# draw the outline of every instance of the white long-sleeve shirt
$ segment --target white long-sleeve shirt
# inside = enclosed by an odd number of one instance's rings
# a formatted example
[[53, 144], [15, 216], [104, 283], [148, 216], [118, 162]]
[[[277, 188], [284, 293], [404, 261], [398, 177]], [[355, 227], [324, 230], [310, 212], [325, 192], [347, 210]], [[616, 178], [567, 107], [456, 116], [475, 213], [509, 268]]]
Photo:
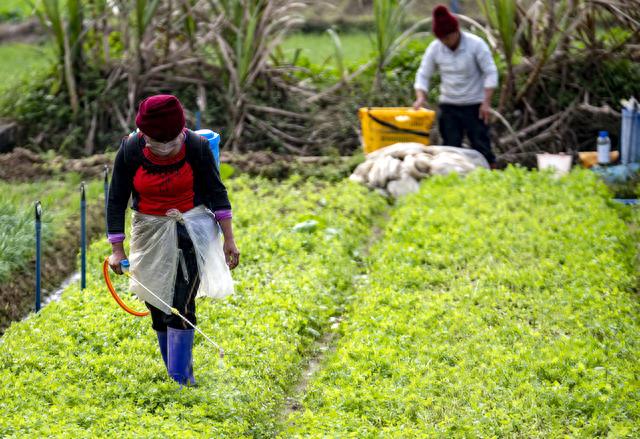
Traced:
[[461, 32], [461, 39], [457, 48], [453, 51], [437, 39], [432, 42], [426, 50], [416, 77], [414, 88], [428, 93], [430, 79], [437, 68], [440, 72], [441, 80], [439, 102], [443, 103], [461, 105], [478, 104], [484, 100], [484, 89], [495, 89], [498, 84], [498, 78], [497, 69], [489, 48], [485, 41], [475, 35], [465, 32]]

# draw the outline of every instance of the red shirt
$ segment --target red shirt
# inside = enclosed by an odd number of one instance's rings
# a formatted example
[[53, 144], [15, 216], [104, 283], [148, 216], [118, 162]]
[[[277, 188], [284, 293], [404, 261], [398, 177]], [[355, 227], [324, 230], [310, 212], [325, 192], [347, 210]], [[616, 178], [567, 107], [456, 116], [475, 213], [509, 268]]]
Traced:
[[179, 152], [174, 156], [165, 158], [154, 155], [148, 147], [143, 148], [144, 159], [142, 165], [137, 170], [133, 179], [133, 188], [138, 194], [137, 210], [142, 213], [153, 215], [165, 215], [168, 210], [177, 209], [181, 212], [185, 212], [194, 208], [194, 190], [193, 171], [190, 165], [186, 160], [186, 146], [184, 142]]

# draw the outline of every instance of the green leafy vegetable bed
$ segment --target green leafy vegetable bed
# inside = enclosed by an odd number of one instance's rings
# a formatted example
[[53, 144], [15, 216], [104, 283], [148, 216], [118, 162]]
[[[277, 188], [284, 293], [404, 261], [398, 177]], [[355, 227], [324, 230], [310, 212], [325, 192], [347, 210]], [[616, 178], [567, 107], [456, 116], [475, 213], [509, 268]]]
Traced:
[[235, 273], [236, 295], [221, 301], [197, 301], [200, 327], [224, 347], [227, 354], [223, 364], [218, 363], [217, 351], [196, 335], [195, 372], [200, 387], [181, 389], [167, 378], [148, 318], [133, 318], [119, 309], [102, 284], [100, 268], [109, 246], [102, 242], [91, 247], [89, 265], [91, 270], [87, 290], [83, 293], [73, 287], [66, 291], [62, 301], [47, 306], [41, 313], [10, 327], [0, 342], [0, 437], [237, 437], [242, 436], [273, 437], [278, 429], [278, 418], [287, 391], [298, 378], [303, 361], [316, 337], [325, 329], [331, 316], [339, 313], [345, 297], [351, 293], [352, 278], [357, 271], [357, 250], [367, 239], [373, 218], [385, 206], [384, 200], [349, 182], [332, 186], [291, 180], [283, 184], [242, 178], [231, 182], [230, 192], [234, 206], [234, 221], [242, 257], [241, 265]]
[[[578, 172], [560, 180], [514, 168], [502, 173], [478, 172], [463, 180], [454, 176], [429, 180], [418, 193], [398, 202], [381, 239], [366, 256], [367, 276], [361, 276], [360, 251], [385, 206], [384, 200], [353, 184], [290, 181], [280, 184], [260, 179], [240, 178], [229, 183], [243, 265], [235, 272], [237, 295], [222, 301], [198, 301], [200, 327], [225, 348], [228, 357], [220, 365], [216, 351], [196, 335], [195, 368], [200, 387], [181, 389], [167, 378], [148, 319], [129, 317], [111, 300], [102, 283], [100, 266], [109, 249], [104, 241], [91, 247], [89, 288], [83, 293], [71, 286], [61, 302], [48, 305], [42, 313], [12, 326], [0, 341], [0, 437], [308, 437], [548, 437], [639, 436], [640, 327], [633, 233], [611, 206], [605, 189], [589, 172]], [[282, 424], [283, 401], [299, 378], [314, 341], [346, 306], [347, 316], [335, 351], [327, 357], [309, 387], [301, 409]]]
[[565, 437], [638, 437], [640, 433], [640, 326], [633, 242], [628, 228], [609, 205], [603, 186], [587, 173], [577, 173], [558, 181], [541, 174], [512, 169], [504, 173], [480, 172], [463, 180], [453, 177], [434, 179], [423, 185], [420, 193], [403, 200], [392, 216], [384, 236], [370, 254], [370, 279], [358, 288], [336, 350], [311, 385], [301, 414], [293, 415], [284, 437]]

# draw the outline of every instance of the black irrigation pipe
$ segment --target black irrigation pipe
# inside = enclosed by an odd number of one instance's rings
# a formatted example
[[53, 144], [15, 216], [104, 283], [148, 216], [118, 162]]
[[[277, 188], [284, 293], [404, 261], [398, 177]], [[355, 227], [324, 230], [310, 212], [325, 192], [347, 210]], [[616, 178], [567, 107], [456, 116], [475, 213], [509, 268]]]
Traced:
[[[41, 308], [42, 261], [42, 220], [43, 210], [41, 202], [37, 201], [35, 204], [35, 230], [36, 252], [35, 277], [35, 313], [39, 312]], [[86, 289], [87, 273], [87, 212], [86, 185], [84, 181], [80, 184], [80, 242], [81, 264], [81, 290]], [[106, 222], [106, 207], [108, 196], [108, 166], [105, 165], [104, 176], [105, 206], [105, 224]]]
[[196, 111], [195, 114], [196, 119], [195, 124], [195, 129], [196, 131], [201, 129], [201, 111]]
[[36, 274], [35, 297], [35, 313], [39, 312], [41, 307], [41, 227], [42, 207], [40, 201], [35, 202], [35, 222], [36, 244]]
[[80, 187], [81, 195], [80, 209], [81, 211], [81, 290], [85, 290], [86, 286], [86, 250], [87, 245], [86, 240], [86, 195], [85, 182], [82, 182]]
[[107, 224], [107, 207], [109, 191], [109, 166], [105, 164], [104, 169], [104, 204], [105, 227], [105, 234], [108, 239], [108, 230], [106, 226]]

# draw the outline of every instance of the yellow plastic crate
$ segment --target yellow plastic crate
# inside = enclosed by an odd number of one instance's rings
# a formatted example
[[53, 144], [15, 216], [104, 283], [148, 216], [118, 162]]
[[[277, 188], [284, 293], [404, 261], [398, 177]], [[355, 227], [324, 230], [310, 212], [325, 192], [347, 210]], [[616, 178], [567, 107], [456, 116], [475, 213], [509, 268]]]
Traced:
[[414, 110], [408, 107], [373, 107], [371, 108], [360, 108], [358, 113], [361, 124], [364, 153], [368, 153], [395, 143], [406, 142], [415, 142], [429, 145], [429, 138], [428, 134], [435, 119], [435, 111], [424, 109]]

